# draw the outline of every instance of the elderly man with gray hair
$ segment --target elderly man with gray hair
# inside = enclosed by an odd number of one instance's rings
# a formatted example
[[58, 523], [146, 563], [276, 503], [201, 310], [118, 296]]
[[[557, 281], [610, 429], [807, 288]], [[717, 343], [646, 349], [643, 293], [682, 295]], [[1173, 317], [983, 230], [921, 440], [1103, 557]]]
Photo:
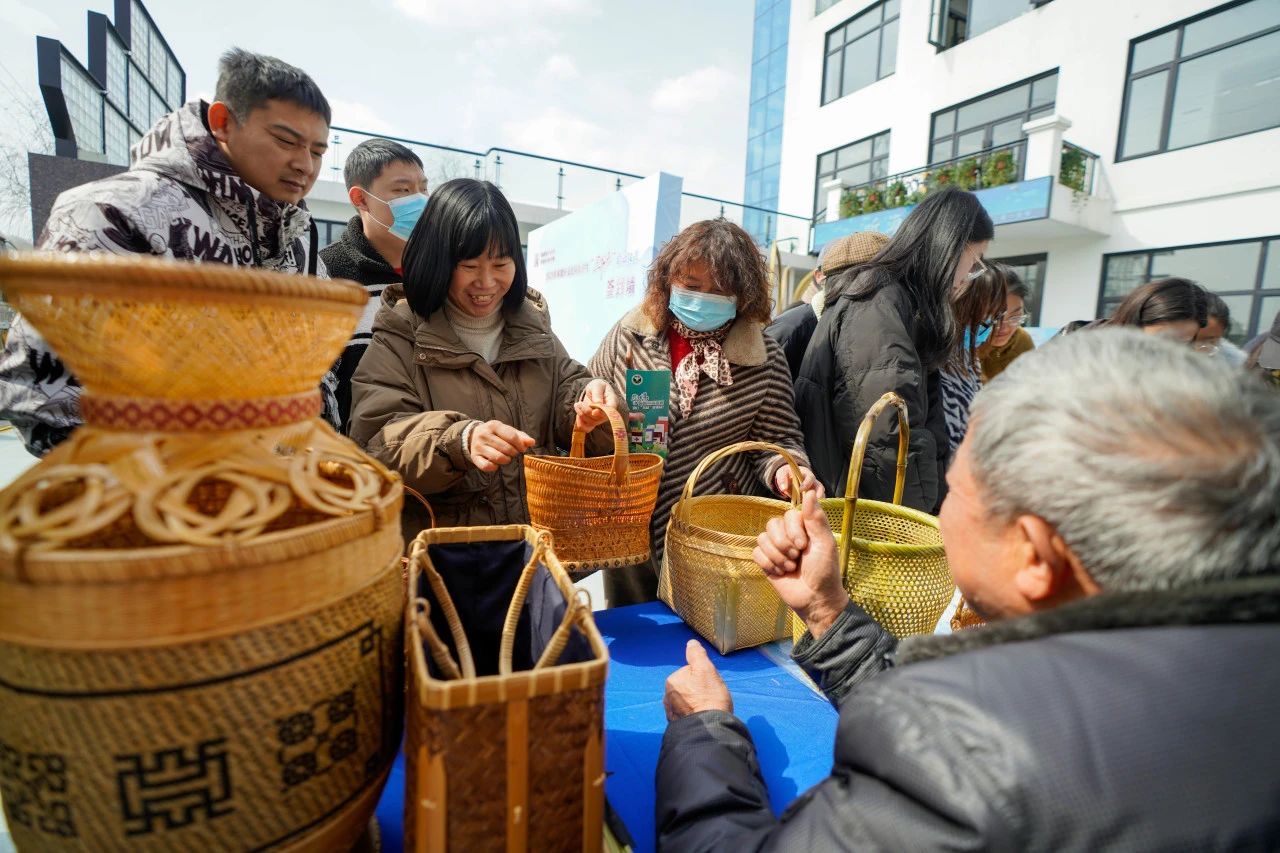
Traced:
[[895, 640], [846, 597], [832, 536], [812, 496], [761, 534], [755, 560], [809, 627], [793, 654], [840, 708], [832, 774], [776, 818], [771, 811], [748, 731], [732, 713], [732, 698], [698, 643], [689, 644], [687, 665], [668, 679], [666, 702], [669, 719], [657, 775], [659, 847], [675, 850], [985, 849], [989, 850], [1280, 849], [1280, 396], [1246, 373], [1164, 340], [1124, 329], [1060, 339], [1021, 358], [976, 396], [970, 428], [951, 467], [941, 523], [951, 569], [962, 594], [990, 624], [951, 635]]

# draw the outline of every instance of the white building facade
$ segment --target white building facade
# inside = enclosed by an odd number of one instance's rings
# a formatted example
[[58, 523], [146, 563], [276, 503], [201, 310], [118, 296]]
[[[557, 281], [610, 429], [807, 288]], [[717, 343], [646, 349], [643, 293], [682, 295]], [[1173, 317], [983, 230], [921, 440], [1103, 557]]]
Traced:
[[1010, 260], [1033, 288], [1033, 323], [1050, 327], [1106, 314], [1133, 286], [1152, 278], [1181, 274], [1222, 295], [1232, 312], [1232, 336], [1240, 341], [1269, 326], [1280, 306], [1280, 0], [1210, 3], [1203, 0], [904, 0], [792, 0], [778, 208], [815, 213], [814, 248], [843, 233], [874, 228], [892, 232], [921, 193], [945, 181], [977, 191], [998, 225], [988, 257]]

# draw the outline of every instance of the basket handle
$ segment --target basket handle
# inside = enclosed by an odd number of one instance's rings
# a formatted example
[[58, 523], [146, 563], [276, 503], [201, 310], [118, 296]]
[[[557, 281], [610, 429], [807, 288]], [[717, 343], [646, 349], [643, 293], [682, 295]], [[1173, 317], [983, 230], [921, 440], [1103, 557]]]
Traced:
[[859, 427], [852, 450], [845, 493], [845, 509], [842, 521], [840, 565], [846, 567], [851, 546], [852, 523], [856, 508], [862, 468], [871, 431], [881, 414], [890, 407], [896, 409], [900, 426], [893, 503], [900, 504], [904, 488], [909, 440], [909, 423], [907, 405], [901, 396], [894, 392], [886, 392], [868, 411]]
[[426, 616], [424, 599], [416, 599], [415, 604], [417, 611], [415, 618], [418, 629], [426, 634], [433, 657], [444, 672], [452, 678], [459, 672], [463, 678], [476, 678], [476, 672], [471, 649], [455, 607], [443, 579], [427, 556], [426, 546], [420, 538], [415, 538], [410, 549], [410, 562], [425, 571], [431, 587], [443, 612], [461, 662], [460, 667], [455, 663]]
[[749, 441], [735, 443], [712, 452], [702, 459], [687, 480], [677, 505], [680, 509], [682, 520], [687, 521], [688, 503], [698, 479], [712, 464], [731, 455], [752, 451], [770, 452], [782, 457], [791, 470], [792, 479], [791, 494], [791, 502], [794, 509], [800, 509], [802, 496], [801, 487], [802, 478], [797, 464], [790, 452], [779, 446], [765, 442]]
[[430, 522], [430, 529], [434, 529], [437, 524], [436, 516], [430, 504], [427, 500], [420, 492], [404, 483], [403, 488], [405, 493], [414, 498], [424, 507], [428, 514]]
[[[545, 531], [539, 531], [530, 559], [525, 565], [511, 601], [503, 626], [499, 654], [499, 674], [504, 676], [512, 673], [515, 635], [520, 615], [539, 565], [544, 559], [551, 545], [551, 535]], [[566, 610], [561, 622], [533, 669], [538, 669], [558, 659], [568, 641], [572, 626], [581, 621], [583, 605], [571, 589], [566, 589], [567, 577], [562, 578], [551, 572], [566, 600]]]
[[[591, 403], [593, 408], [602, 412], [607, 416], [613, 432], [614, 442], [614, 461], [612, 475], [614, 486], [622, 486], [627, 483], [629, 475], [629, 446], [626, 426], [616, 408], [599, 404]], [[569, 457], [576, 458], [584, 458], [586, 433], [574, 427]]]

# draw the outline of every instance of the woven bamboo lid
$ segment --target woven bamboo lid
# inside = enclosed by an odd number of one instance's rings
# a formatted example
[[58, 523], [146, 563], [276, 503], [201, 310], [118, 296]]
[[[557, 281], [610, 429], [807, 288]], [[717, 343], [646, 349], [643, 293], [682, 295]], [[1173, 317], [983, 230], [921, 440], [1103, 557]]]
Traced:
[[314, 391], [322, 375], [342, 350], [361, 315], [367, 296], [357, 284], [261, 270], [151, 258], [68, 253], [62, 254], [30, 253], [0, 258], [0, 287], [7, 301], [37, 329], [91, 395], [120, 398], [208, 400], [226, 398], [282, 397]]

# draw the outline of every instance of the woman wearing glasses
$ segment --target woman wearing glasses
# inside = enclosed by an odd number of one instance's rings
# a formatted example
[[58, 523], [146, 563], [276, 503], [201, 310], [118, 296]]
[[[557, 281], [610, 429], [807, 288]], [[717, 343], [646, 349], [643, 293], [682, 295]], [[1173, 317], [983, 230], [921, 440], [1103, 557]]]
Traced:
[[1035, 345], [1030, 334], [1024, 328], [1029, 318], [1025, 304], [1030, 291], [1012, 268], [997, 264], [1005, 275], [1006, 300], [1002, 322], [993, 328], [987, 341], [978, 347], [977, 356], [980, 363], [982, 383], [986, 383], [1002, 372], [1019, 356], [1034, 349]]
[[[887, 245], [871, 261], [840, 273], [828, 286], [827, 305], [807, 349], [796, 383], [796, 405], [813, 469], [829, 496], [844, 495], [851, 449], [861, 421], [873, 404], [886, 392], [894, 391], [906, 400], [911, 430], [903, 504], [928, 512], [936, 512], [945, 492], [943, 477], [950, 451], [942, 410], [939, 371], [947, 363], [961, 336], [951, 309], [951, 292], [985, 270], [980, 260], [994, 234], [993, 222], [972, 193], [949, 188], [929, 194], [910, 214]], [[859, 496], [888, 502], [893, 497], [899, 428], [892, 418], [883, 418], [872, 431], [861, 474]]]
[[985, 262], [986, 269], [976, 277], [962, 282], [952, 293], [952, 308], [961, 336], [960, 345], [954, 349], [940, 376], [944, 413], [950, 449], [954, 454], [967, 430], [970, 406], [981, 385], [979, 346], [989, 341], [995, 330], [1003, 327], [1006, 307], [1006, 281], [1012, 273], [1006, 265], [993, 262]]

